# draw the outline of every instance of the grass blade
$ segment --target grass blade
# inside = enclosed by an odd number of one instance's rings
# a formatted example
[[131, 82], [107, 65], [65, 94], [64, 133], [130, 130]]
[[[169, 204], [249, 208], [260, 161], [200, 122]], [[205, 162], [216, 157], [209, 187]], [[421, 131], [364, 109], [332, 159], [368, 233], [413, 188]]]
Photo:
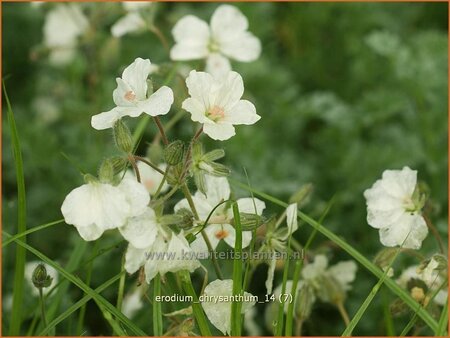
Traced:
[[[233, 203], [232, 207], [233, 211], [235, 231], [235, 245], [234, 250], [236, 254], [233, 263], [233, 295], [239, 295], [243, 294], [242, 289], [242, 230], [241, 226], [239, 209], [237, 203]], [[241, 314], [242, 302], [238, 301], [234, 301], [231, 305], [231, 336], [241, 336]]]
[[64, 219], [63, 219], [51, 222], [37, 226], [31, 228], [23, 232], [17, 234], [6, 240], [2, 242], [2, 248], [4, 248], [11, 243], [18, 239], [30, 234], [44, 229], [64, 222]]
[[[26, 197], [23, 162], [19, 137], [12, 109], [4, 82], [3, 83], [3, 89], [7, 106], [7, 113], [8, 121], [11, 133], [11, 138], [13, 149], [14, 161], [16, 176], [18, 200], [18, 217], [17, 215], [18, 227], [17, 232], [22, 233], [26, 231]], [[12, 308], [11, 317], [11, 322], [9, 330], [9, 335], [15, 336], [20, 335], [21, 322], [22, 316], [22, 309], [24, 285], [24, 272], [26, 256], [26, 249], [18, 245], [16, 248], [16, 254], [14, 280], [14, 287]]]
[[[92, 297], [97, 303], [102, 305], [108, 312], [116, 317], [120, 321], [129, 328], [131, 332], [135, 335], [142, 336], [146, 336], [148, 335], [144, 332], [119, 311], [109, 302], [105, 298], [98, 294], [77, 277], [67, 271], [58, 264], [46, 256], [38, 250], [25, 243], [21, 240], [18, 239], [14, 241], [19, 245], [23, 247], [32, 253], [47, 264], [51, 266], [55, 269], [64, 277], [79, 288], [88, 295]], [[3, 232], [8, 238], [12, 237], [9, 233]]]
[[[92, 297], [88, 295], [84, 295], [81, 299], [71, 306], [57, 317], [49, 323], [45, 329], [39, 333], [39, 336], [44, 336], [49, 334], [49, 332], [65, 319], [69, 317], [73, 313], [85, 305], [88, 301], [92, 299]], [[107, 288], [112, 285], [118, 280], [120, 279], [122, 275], [125, 275], [125, 271], [123, 271], [118, 274], [107, 281], [94, 290], [95, 292], [99, 294]], [[82, 331], [79, 335], [83, 335]]]
[[[310, 217], [299, 210], [298, 213], [298, 217], [318, 231], [343, 249], [370, 272], [380, 279], [383, 276], [384, 272], [358, 251], [341, 238]], [[405, 302], [408, 306], [414, 310], [417, 310], [417, 314], [433, 331], [437, 330], [438, 324], [434, 318], [425, 310], [422, 308], [417, 308], [417, 302], [403, 289], [394, 281], [390, 278], [386, 278], [385, 283], [390, 290]], [[229, 180], [232, 184], [248, 191], [251, 191], [262, 198], [282, 207], [286, 208], [288, 204], [272, 196], [249, 187], [245, 184], [230, 178]]]
[[438, 327], [436, 331], [435, 332], [435, 336], [447, 336], [446, 332], [447, 328], [448, 320], [448, 300], [445, 304], [443, 309], [438, 323]]
[[193, 300], [192, 305], [193, 312], [199, 329], [202, 336], [212, 336], [207, 319], [206, 320], [205, 314], [194, 289], [190, 278], [190, 274], [186, 271], [184, 271], [179, 273], [180, 279], [182, 283], [182, 287], [187, 295], [192, 297]]

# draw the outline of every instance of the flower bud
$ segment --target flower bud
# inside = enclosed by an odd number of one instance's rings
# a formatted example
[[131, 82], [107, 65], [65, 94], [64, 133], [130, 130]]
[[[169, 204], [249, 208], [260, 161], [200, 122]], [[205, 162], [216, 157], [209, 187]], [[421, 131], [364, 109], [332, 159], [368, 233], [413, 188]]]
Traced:
[[191, 211], [185, 208], [180, 208], [176, 213], [177, 215], [182, 217], [182, 219], [178, 224], [179, 227], [183, 229], [185, 228], [189, 228], [193, 226], [193, 223], [194, 217]]
[[179, 164], [183, 160], [184, 154], [184, 145], [182, 141], [178, 140], [176, 140], [165, 147], [164, 152], [164, 160], [171, 166]]
[[296, 203], [300, 206], [306, 204], [308, 201], [311, 194], [313, 190], [313, 185], [310, 183], [303, 185], [295, 194], [290, 197], [289, 203]]
[[201, 161], [198, 166], [202, 170], [206, 171], [208, 174], [219, 177], [224, 176], [228, 176], [231, 172], [229, 168], [222, 164], [213, 162], [209, 162]]
[[[240, 215], [240, 220], [242, 231], [250, 231], [255, 229], [262, 225], [264, 222], [264, 220], [262, 216], [256, 214], [246, 213], [241, 212]], [[233, 218], [230, 223], [233, 227], [234, 225], [234, 218]]]
[[108, 159], [105, 159], [102, 163], [98, 171], [98, 175], [101, 183], [111, 183], [114, 177], [114, 167], [112, 161]]
[[119, 150], [123, 151], [127, 153], [131, 153], [133, 148], [133, 142], [130, 130], [129, 129], [124, 122], [120, 119], [115, 123], [113, 130], [115, 143]]
[[53, 278], [49, 275], [48, 276], [47, 271], [44, 264], [40, 263], [36, 267], [33, 272], [32, 277], [32, 281], [35, 287], [38, 288], [46, 288], [50, 286], [52, 282]]
[[168, 184], [172, 186], [181, 185], [183, 180], [182, 176], [183, 174], [183, 167], [182, 162], [178, 164], [173, 166], [171, 166], [166, 170], [168, 170], [167, 179]]
[[115, 175], [125, 170], [126, 166], [128, 162], [127, 159], [124, 158], [119, 156], [116, 156], [109, 159], [112, 165], [114, 171], [114, 175]]
[[296, 314], [299, 320], [304, 320], [308, 318], [311, 314], [312, 308], [316, 298], [314, 294], [314, 289], [310, 284], [304, 283], [305, 284], [299, 285], [299, 289], [296, 300], [296, 307], [295, 305]]
[[378, 252], [373, 261], [376, 265], [383, 269], [387, 268], [390, 265], [398, 251], [398, 248], [384, 248]]

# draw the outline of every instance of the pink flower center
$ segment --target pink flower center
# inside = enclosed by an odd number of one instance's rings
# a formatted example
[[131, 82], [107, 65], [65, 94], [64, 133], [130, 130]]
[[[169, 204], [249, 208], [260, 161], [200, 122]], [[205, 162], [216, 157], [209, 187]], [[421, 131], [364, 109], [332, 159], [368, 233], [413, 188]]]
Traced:
[[131, 102], [135, 100], [136, 98], [136, 94], [131, 90], [125, 93], [124, 97], [126, 100]]
[[229, 234], [228, 231], [222, 229], [216, 232], [215, 233], [215, 237], [220, 240], [225, 238], [228, 237]]
[[144, 179], [144, 184], [147, 189], [147, 190], [151, 190], [154, 186], [154, 184], [153, 180], [149, 179], [145, 180]]
[[208, 111], [206, 115], [209, 118], [215, 122], [219, 121], [223, 119], [225, 115], [224, 109], [216, 105], [211, 108]]

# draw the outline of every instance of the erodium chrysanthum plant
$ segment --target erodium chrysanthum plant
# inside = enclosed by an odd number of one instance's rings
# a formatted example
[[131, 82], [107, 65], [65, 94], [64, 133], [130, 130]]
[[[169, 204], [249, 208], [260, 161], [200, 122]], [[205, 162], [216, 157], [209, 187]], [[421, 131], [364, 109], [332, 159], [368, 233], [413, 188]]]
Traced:
[[[160, 38], [161, 46], [151, 46], [165, 51], [165, 60], [156, 59], [157, 65], [140, 49], [139, 55], [130, 51], [133, 57], [115, 70], [115, 75], [101, 80], [108, 89], [108, 103], [92, 105], [96, 108], [85, 122], [92, 127], [92, 133], [111, 135], [110, 144], [105, 144], [105, 157], [99, 161], [97, 173], [83, 173], [78, 186], [68, 193], [60, 205], [64, 221], [77, 231], [82, 240], [97, 243], [114, 237], [124, 243], [121, 256], [109, 263], [122, 272], [116, 306], [110, 307], [100, 302], [98, 306], [116, 334], [129, 334], [134, 320], [144, 313], [150, 324], [144, 331], [157, 335], [234, 335], [271, 333], [277, 336], [302, 335], [305, 331], [315, 333], [314, 326], [318, 321], [317, 307], [329, 307], [339, 318], [345, 335], [350, 335], [383, 283], [396, 295], [389, 306], [393, 316], [411, 314], [413, 325], [427, 325], [436, 332], [440, 314], [446, 311], [447, 264], [446, 253], [430, 214], [429, 191], [417, 172], [406, 165], [401, 169], [384, 170], [380, 179], [372, 178], [358, 195], [361, 203], [367, 202], [367, 218], [357, 225], [379, 249], [369, 259], [359, 252], [358, 239], [342, 237], [335, 228], [325, 226], [326, 219], [333, 217], [333, 201], [316, 207], [318, 222], [305, 214], [304, 207], [312, 194], [312, 184], [305, 184], [285, 203], [250, 186], [252, 167], [245, 183], [238, 182], [230, 168], [239, 168], [239, 162], [229, 167], [223, 163], [226, 145], [237, 134], [260, 127], [259, 121], [265, 116], [258, 102], [259, 93], [253, 90], [242, 69], [249, 63], [257, 60], [264, 51], [245, 15], [234, 5], [218, 5], [209, 20], [189, 14], [180, 17], [167, 32], [162, 32], [155, 24], [156, 3], [126, 2], [118, 5], [117, 19], [108, 21], [107, 33], [112, 47], [123, 39], [151, 32]], [[83, 13], [82, 5], [75, 4], [56, 4], [48, 13], [44, 25], [44, 44], [51, 63], [59, 67], [70, 61], [95, 38], [92, 18]], [[43, 311], [47, 293], [61, 278], [52, 267], [34, 263], [26, 268], [35, 295], [39, 294]], [[366, 300], [355, 299], [364, 268], [376, 276], [376, 283]], [[335, 252], [340, 247], [349, 254], [350, 258]], [[429, 233], [435, 237], [435, 241], [426, 239]], [[164, 36], [172, 34], [172, 43]]]

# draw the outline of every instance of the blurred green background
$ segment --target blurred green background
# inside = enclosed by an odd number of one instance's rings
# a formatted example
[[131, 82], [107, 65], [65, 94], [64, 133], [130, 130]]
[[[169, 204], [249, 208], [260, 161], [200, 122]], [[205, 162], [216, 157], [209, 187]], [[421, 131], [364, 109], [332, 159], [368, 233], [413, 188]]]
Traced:
[[[245, 96], [254, 103], [262, 119], [253, 127], [238, 127], [236, 136], [223, 143], [207, 141], [207, 148], [223, 147], [226, 151], [225, 163], [233, 169], [232, 176], [245, 182], [244, 167], [253, 187], [286, 200], [305, 183], [312, 183], [315, 189], [304, 211], [317, 219], [333, 195], [337, 198], [324, 225], [371, 259], [381, 247], [377, 231], [367, 225], [363, 191], [374, 183], [385, 169], [400, 169], [406, 165], [418, 170], [420, 179], [428, 184], [431, 192], [431, 217], [443, 238], [447, 239], [448, 171], [447, 142], [448, 129], [447, 36], [448, 5], [441, 3], [235, 3], [249, 19], [251, 32], [261, 39], [263, 48], [260, 59], [250, 64], [232, 62], [233, 68], [242, 74], [246, 88]], [[81, 5], [91, 24], [89, 34], [78, 47], [75, 60], [62, 68], [51, 65], [42, 44], [42, 31], [45, 15], [55, 4], [34, 7], [25, 3], [3, 3], [3, 76], [13, 108], [23, 151], [26, 184], [28, 228], [62, 218], [59, 207], [67, 193], [83, 182], [77, 167], [61, 154], [65, 154], [83, 170], [94, 173], [103, 158], [115, 152], [110, 131], [95, 131], [90, 126], [90, 116], [113, 107], [112, 96], [116, 76], [137, 57], [148, 58], [163, 69], [170, 66], [167, 52], [152, 31], [116, 39], [110, 35], [110, 26], [125, 13], [119, 3], [85, 3]], [[2, 174], [3, 230], [15, 234], [17, 201], [13, 156], [5, 112], [2, 117]], [[29, 236], [27, 241], [51, 258], [65, 265], [81, 239], [73, 227], [61, 224]], [[156, 10], [155, 24], [172, 44], [171, 29], [178, 19], [185, 14], [193, 14], [208, 21], [218, 3], [159, 3]], [[306, 335], [338, 335], [344, 327], [337, 311], [329, 305], [318, 303], [304, 329]], [[394, 298], [383, 289], [355, 330], [355, 335], [386, 335], [382, 306]], [[99, 285], [120, 270], [120, 258], [126, 244], [121, 244], [95, 260], [92, 285]], [[347, 303], [348, 311], [353, 314], [369, 292], [376, 279], [361, 267]], [[88, 335], [110, 334], [108, 325], [94, 304], [89, 302], [85, 328]], [[11, 294], [14, 266], [14, 244], [3, 251], [3, 296]], [[84, 264], [93, 253], [120, 240], [119, 236], [110, 234], [101, 238], [100, 244], [89, 243], [76, 273], [84, 279]], [[193, 129], [187, 114], [169, 133], [169, 138], [189, 141]], [[311, 249], [329, 252], [338, 259], [350, 258], [319, 235]], [[177, 99], [170, 114], [162, 118], [163, 123], [181, 109], [181, 102], [186, 96], [181, 81], [174, 81], [172, 85]], [[259, 269], [250, 287], [253, 294], [264, 295], [265, 266]], [[60, 308], [64, 309], [83, 295], [72, 286], [61, 300]], [[57, 327], [56, 335], [72, 335], [76, 315]], [[427, 255], [436, 252], [436, 242], [430, 233], [421, 251]], [[38, 300], [27, 297], [26, 324], [30, 322]], [[144, 310], [134, 321], [149, 332], [149, 320]], [[304, 224], [296, 236], [302, 244], [310, 233], [310, 228]], [[152, 140], [157, 128], [152, 125], [147, 128], [145, 139]], [[114, 302], [116, 289], [111, 288], [103, 294]], [[396, 329], [400, 331], [409, 318], [401, 318]], [[280, 211], [278, 207], [268, 205], [268, 215]], [[8, 313], [4, 303], [3, 324], [8, 325]], [[154, 83], [160, 85], [165, 77], [154, 75]], [[135, 277], [128, 277], [126, 286], [134, 284]], [[270, 334], [261, 322], [262, 334]], [[145, 142], [138, 150], [145, 153]], [[192, 62], [187, 65], [198, 66], [201, 62]], [[262, 315], [264, 308], [258, 306], [258, 313]]]

